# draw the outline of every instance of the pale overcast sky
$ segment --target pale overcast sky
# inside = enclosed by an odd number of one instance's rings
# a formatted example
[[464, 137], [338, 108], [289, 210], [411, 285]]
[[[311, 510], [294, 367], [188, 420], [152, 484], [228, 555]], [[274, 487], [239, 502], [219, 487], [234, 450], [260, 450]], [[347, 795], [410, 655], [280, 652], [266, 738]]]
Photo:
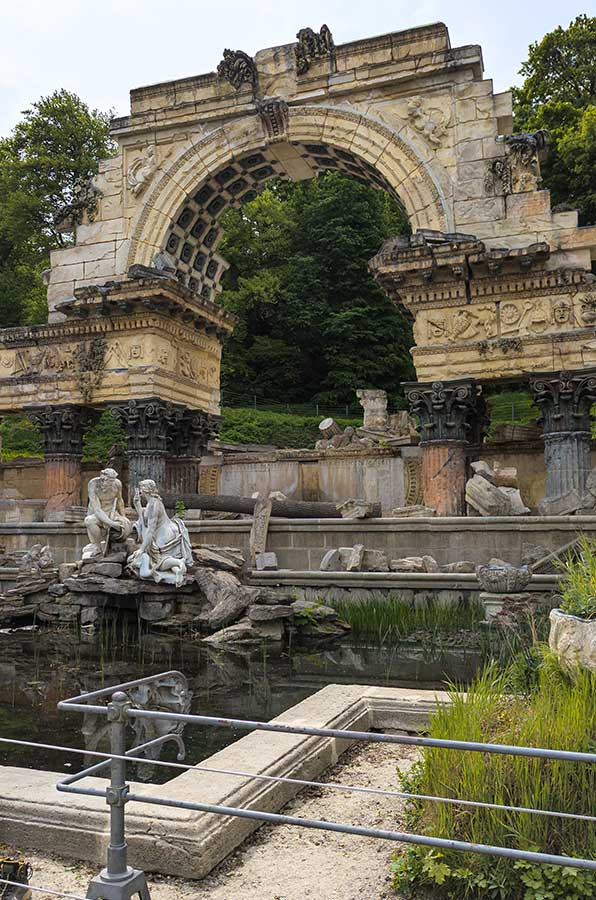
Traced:
[[434, 0], [314, 0], [260, 0], [256, 2], [185, 0], [31, 0], [0, 0], [0, 136], [8, 133], [19, 118], [21, 110], [37, 98], [61, 87], [78, 93], [90, 106], [124, 115], [129, 112], [128, 90], [133, 87], [214, 71], [226, 46], [253, 54], [260, 49], [293, 41], [298, 28], [309, 26], [318, 29], [324, 21], [331, 28], [336, 44], [442, 20], [450, 30], [452, 46], [480, 44], [483, 49], [486, 77], [493, 77], [496, 91], [505, 90], [514, 82], [521, 62], [525, 59], [528, 45], [558, 25], [566, 26], [578, 13], [596, 14], [596, 0], [557, 2], [553, 0], [440, 1]]

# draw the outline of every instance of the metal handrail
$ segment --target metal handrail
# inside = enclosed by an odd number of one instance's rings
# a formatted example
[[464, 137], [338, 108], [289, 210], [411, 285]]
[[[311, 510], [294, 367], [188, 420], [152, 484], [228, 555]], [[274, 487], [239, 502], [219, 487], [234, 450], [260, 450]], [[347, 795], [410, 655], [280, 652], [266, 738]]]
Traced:
[[[181, 723], [291, 734], [302, 736], [382, 743], [590, 763], [596, 763], [596, 754], [552, 749], [375, 733], [196, 715], [134, 708], [125, 691], [140, 685], [157, 682], [166, 677], [184, 677], [179, 671], [166, 672], [83, 694], [59, 702], [58, 708], [64, 711], [105, 714], [110, 724], [110, 753], [73, 751], [102, 758], [99, 762], [61, 781], [56, 787], [60, 791], [105, 798], [110, 808], [110, 840], [107, 853], [107, 866], [91, 883], [87, 896], [91, 900], [127, 900], [138, 892], [143, 900], [150, 900], [144, 872], [128, 867], [125, 833], [125, 804], [130, 801], [260, 821], [370, 837], [391, 841], [494, 856], [540, 864], [559, 865], [596, 871], [596, 860], [592, 860], [428, 836], [303, 818], [242, 808], [180, 800], [131, 792], [126, 780], [126, 762], [132, 762], [222, 773], [226, 770], [139, 758], [133, 754], [172, 740], [178, 744], [178, 760], [184, 758], [183, 743], [180, 734], [170, 733], [126, 751], [125, 734], [127, 721], [135, 719], [158, 719]], [[385, 791], [355, 786], [327, 784], [264, 774], [229, 771], [225, 773], [243, 777], [342, 790], [355, 790], [428, 800], [542, 815], [552, 815], [596, 822], [596, 817], [564, 812], [507, 806], [476, 801]], [[104, 789], [76, 786], [75, 784], [110, 764], [110, 786]], [[108, 705], [96, 705], [90, 702], [110, 697]], [[27, 744], [31, 743], [0, 738], [4, 742]]]

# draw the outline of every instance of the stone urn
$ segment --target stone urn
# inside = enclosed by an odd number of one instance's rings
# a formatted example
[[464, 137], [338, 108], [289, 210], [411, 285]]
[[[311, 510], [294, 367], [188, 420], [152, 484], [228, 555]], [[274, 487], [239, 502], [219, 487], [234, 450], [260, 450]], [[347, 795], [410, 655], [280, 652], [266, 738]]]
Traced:
[[482, 591], [494, 594], [508, 594], [523, 591], [530, 581], [532, 574], [528, 566], [517, 567], [509, 566], [481, 565], [476, 568], [476, 575]]
[[596, 619], [585, 619], [568, 614], [559, 609], [553, 609], [550, 613], [549, 647], [556, 655], [561, 663], [570, 668], [580, 666], [596, 672]]

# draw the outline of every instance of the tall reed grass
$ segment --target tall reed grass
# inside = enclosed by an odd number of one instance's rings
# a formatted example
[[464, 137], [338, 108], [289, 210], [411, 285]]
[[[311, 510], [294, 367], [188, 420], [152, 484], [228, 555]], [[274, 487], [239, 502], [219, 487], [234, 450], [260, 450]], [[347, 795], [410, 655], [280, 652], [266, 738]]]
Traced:
[[[429, 734], [433, 737], [593, 752], [596, 738], [596, 675], [585, 670], [565, 674], [549, 656], [545, 656], [536, 688], [529, 696], [508, 694], [509, 674], [489, 665], [465, 694], [452, 689], [450, 704], [440, 707], [431, 719]], [[403, 779], [408, 789], [420, 793], [588, 815], [596, 815], [596, 766], [579, 763], [428, 748], [413, 771]], [[406, 893], [432, 889], [432, 898], [502, 898], [506, 900], [561, 900], [596, 897], [596, 877], [594, 873], [515, 864], [510, 861], [477, 855], [413, 848], [395, 860], [395, 886]], [[426, 802], [410, 804], [408, 826], [429, 835], [571, 856], [596, 858], [596, 826], [590, 822], [487, 809], [480, 809]]]

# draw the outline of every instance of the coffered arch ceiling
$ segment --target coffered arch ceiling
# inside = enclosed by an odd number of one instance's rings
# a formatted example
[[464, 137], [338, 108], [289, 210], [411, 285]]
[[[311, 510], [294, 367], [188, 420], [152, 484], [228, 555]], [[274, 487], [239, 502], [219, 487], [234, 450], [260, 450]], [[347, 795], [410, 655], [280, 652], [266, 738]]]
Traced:
[[228, 132], [221, 129], [185, 151], [170, 168], [147, 201], [133, 238], [129, 263], [154, 264], [157, 253], [161, 265], [167, 265], [181, 282], [205, 299], [213, 299], [227, 264], [218, 251], [223, 232], [221, 219], [227, 209], [240, 206], [253, 198], [273, 179], [299, 180], [314, 177], [327, 170], [337, 171], [389, 194], [404, 208], [414, 229], [422, 227], [449, 230], [450, 211], [443, 191], [429, 164], [409, 142], [386, 126], [345, 111], [302, 107], [291, 111], [288, 128], [283, 140], [267, 141], [256, 117]]

